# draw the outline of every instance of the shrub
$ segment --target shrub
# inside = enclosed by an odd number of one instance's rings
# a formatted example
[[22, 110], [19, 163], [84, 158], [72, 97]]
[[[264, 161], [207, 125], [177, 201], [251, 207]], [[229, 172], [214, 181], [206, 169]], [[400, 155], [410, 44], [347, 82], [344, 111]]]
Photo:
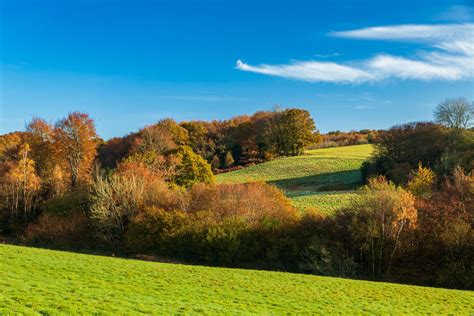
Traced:
[[248, 221], [254, 224], [269, 225], [293, 221], [298, 218], [298, 213], [283, 193], [283, 192], [274, 186], [261, 182], [255, 182], [244, 184], [235, 184], [205, 185], [199, 184], [193, 187], [190, 191], [190, 207], [189, 211], [207, 210], [211, 210], [217, 214], [220, 218], [225, 218], [231, 216], [242, 216]]
[[231, 152], [227, 152], [225, 156], [225, 165], [228, 169], [230, 167], [234, 164], [234, 160]]
[[51, 198], [43, 203], [42, 207], [43, 213], [48, 213], [52, 215], [65, 216], [70, 215], [74, 213], [78, 213], [87, 214], [89, 211], [90, 204], [89, 206], [90, 199], [89, 192], [84, 188], [77, 188], [60, 195]]
[[474, 231], [470, 224], [459, 218], [446, 224], [441, 233], [440, 238], [443, 249], [442, 253], [444, 254], [441, 260], [441, 267], [436, 273], [436, 286], [453, 287], [468, 289], [474, 288], [474, 264], [472, 260], [474, 253]]
[[96, 224], [100, 237], [107, 241], [114, 242], [120, 240], [123, 236], [127, 225], [133, 215], [138, 213], [139, 209], [143, 207], [145, 203], [146, 191], [150, 189], [154, 183], [159, 181], [152, 182], [145, 178], [133, 173], [126, 173], [122, 174], [113, 174], [109, 179], [98, 178], [94, 183], [91, 196], [91, 217]]
[[159, 207], [152, 206], [150, 207], [145, 207], [142, 211], [131, 218], [131, 222], [129, 228], [126, 233], [126, 245], [129, 251], [134, 252], [147, 252], [151, 251], [163, 255], [183, 257], [175, 241], [176, 237], [182, 234], [186, 225], [189, 225], [189, 220], [187, 214], [182, 211], [166, 211]]
[[76, 248], [92, 247], [92, 236], [90, 228], [90, 222], [86, 215], [80, 212], [76, 212], [76, 213], [63, 216], [48, 213], [44, 213], [33, 223], [26, 228], [24, 235], [25, 240], [29, 243], [43, 245], [58, 247], [67, 249]]
[[435, 176], [431, 169], [423, 167], [420, 162], [417, 170], [413, 171], [410, 176], [410, 179], [408, 183], [407, 188], [411, 193], [418, 197], [424, 198], [428, 198], [431, 196], [432, 190], [435, 180]]
[[267, 257], [263, 245], [268, 238], [269, 231], [278, 229], [284, 225], [289, 225], [296, 222], [298, 215], [285, 196], [277, 188], [264, 183], [213, 185], [198, 184], [188, 191], [180, 190], [176, 188], [167, 190], [168, 197], [164, 199], [156, 199], [133, 216], [126, 234], [127, 245], [130, 252], [149, 252], [160, 255], [179, 257], [189, 261], [228, 266], [236, 266], [251, 262], [265, 262]]
[[211, 160], [211, 166], [213, 170], [217, 170], [220, 167], [221, 163], [219, 157], [216, 155], [214, 155]]

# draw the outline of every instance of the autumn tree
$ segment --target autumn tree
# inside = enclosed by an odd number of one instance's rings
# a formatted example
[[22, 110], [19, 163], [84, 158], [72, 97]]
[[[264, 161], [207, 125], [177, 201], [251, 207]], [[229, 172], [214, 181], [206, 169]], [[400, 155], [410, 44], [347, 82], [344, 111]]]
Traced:
[[407, 189], [413, 194], [418, 197], [424, 198], [428, 198], [431, 196], [432, 190], [435, 180], [435, 176], [434, 172], [430, 169], [422, 166], [421, 162], [417, 169], [413, 171], [410, 176], [410, 179], [407, 185]]
[[51, 125], [41, 118], [35, 117], [27, 124], [26, 129], [27, 140], [31, 147], [31, 155], [35, 163], [36, 172], [44, 181], [49, 182], [52, 175], [56, 160], [55, 158], [56, 154], [55, 150], [54, 141], [53, 126]]
[[390, 180], [398, 184], [406, 184], [411, 171], [417, 167], [419, 163], [428, 168], [435, 170], [440, 163], [444, 154], [449, 146], [449, 133], [445, 127], [433, 123], [425, 122], [415, 122], [392, 127], [388, 130], [379, 133], [379, 142], [376, 146], [376, 150], [371, 161], [364, 162], [362, 170], [366, 178], [378, 175], [384, 175]]
[[188, 145], [192, 148], [194, 152], [200, 155], [207, 160], [212, 160], [213, 155], [215, 152], [215, 143], [211, 138], [209, 134], [209, 123], [200, 121], [181, 122], [180, 126], [187, 130], [189, 136]]
[[0, 135], [0, 163], [14, 158], [18, 151], [19, 147], [25, 138], [25, 133], [21, 132], [15, 132], [3, 135]]
[[270, 146], [278, 155], [297, 155], [301, 154], [304, 148], [315, 140], [315, 124], [308, 111], [300, 109], [286, 109], [286, 110], [275, 112], [267, 131], [268, 139]]
[[122, 165], [131, 163], [140, 165], [146, 168], [151, 172], [167, 181], [172, 181], [176, 174], [178, 160], [176, 156], [171, 154], [165, 155], [159, 154], [154, 151], [147, 151], [142, 153], [138, 152], [129, 156], [121, 162], [118, 166], [119, 169]]
[[18, 160], [14, 162], [9, 171], [5, 176], [2, 182], [1, 192], [2, 198], [2, 207], [8, 209], [13, 219], [18, 219], [20, 210], [23, 212], [23, 219], [25, 223], [36, 209], [38, 197], [38, 193], [40, 188], [40, 180], [35, 171], [35, 163], [30, 156], [31, 150], [29, 144], [23, 143], [19, 149]]
[[172, 119], [164, 119], [153, 125], [148, 126], [142, 129], [134, 138], [134, 143], [130, 153], [152, 151], [156, 152], [158, 154], [165, 154], [181, 145], [185, 145], [188, 140], [188, 134], [187, 130], [180, 126]]
[[90, 173], [97, 150], [97, 136], [94, 123], [87, 113], [74, 112], [57, 122], [54, 131], [54, 136], [60, 155], [60, 157], [63, 161], [63, 165], [69, 176], [71, 187], [75, 187], [80, 180], [88, 180], [90, 177]]
[[177, 150], [176, 154], [177, 161], [177, 173], [174, 180], [175, 183], [189, 188], [193, 186], [193, 184], [200, 182], [208, 183], [212, 183], [215, 181], [214, 176], [212, 172], [211, 167], [202, 157], [193, 152], [191, 148], [187, 146], [182, 146]]
[[366, 259], [365, 263], [370, 267], [369, 269], [372, 276], [381, 278], [385, 273], [389, 274], [394, 256], [400, 248], [400, 243], [403, 233], [416, 226], [418, 219], [418, 214], [414, 204], [415, 200], [412, 194], [388, 181], [383, 177], [378, 177], [370, 180], [367, 186], [362, 189], [360, 193], [360, 197], [352, 201], [351, 206], [339, 213], [336, 217], [346, 218], [347, 227], [343, 228], [350, 233], [350, 237], [351, 243], [358, 245], [356, 250], [361, 256], [363, 253]]
[[102, 168], [112, 169], [118, 166], [116, 165], [128, 156], [130, 154], [133, 143], [136, 137], [137, 137], [135, 132], [124, 137], [115, 137], [108, 140], [98, 148], [98, 160]]

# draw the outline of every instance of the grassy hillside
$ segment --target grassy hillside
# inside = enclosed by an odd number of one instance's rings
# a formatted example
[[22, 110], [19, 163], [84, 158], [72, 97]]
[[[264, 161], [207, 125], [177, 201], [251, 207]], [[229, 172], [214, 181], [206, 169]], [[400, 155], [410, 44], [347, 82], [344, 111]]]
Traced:
[[276, 185], [285, 191], [292, 200], [295, 206], [303, 210], [312, 207], [316, 207], [323, 211], [329, 212], [347, 203], [355, 193], [348, 191], [358, 186], [362, 180], [359, 169], [363, 161], [370, 157], [373, 151], [373, 145], [357, 145], [353, 146], [320, 149], [307, 151], [305, 155], [301, 156], [276, 159], [272, 161], [231, 172], [218, 175], [218, 182], [227, 182], [238, 183], [254, 181], [265, 181]]
[[37, 313], [136, 313], [233, 313], [246, 312], [261, 313], [306, 312], [326, 314], [331, 313], [379, 313], [408, 314], [423, 313], [468, 315], [474, 313], [474, 293], [472, 292], [350, 280], [285, 273], [166, 264], [79, 254], [14, 246], [0, 245], [0, 314]]
[[348, 206], [350, 202], [357, 194], [355, 191], [326, 191], [322, 192], [306, 191], [290, 191], [286, 192], [287, 196], [291, 199], [293, 205], [300, 210], [305, 211], [309, 209], [316, 209], [327, 214], [329, 214], [342, 207]]

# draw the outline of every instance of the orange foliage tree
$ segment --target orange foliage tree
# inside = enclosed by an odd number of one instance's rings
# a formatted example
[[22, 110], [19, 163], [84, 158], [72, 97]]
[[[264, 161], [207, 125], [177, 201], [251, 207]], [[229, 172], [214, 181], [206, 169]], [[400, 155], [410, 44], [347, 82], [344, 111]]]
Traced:
[[23, 210], [23, 219], [26, 222], [36, 208], [36, 204], [40, 187], [40, 180], [35, 171], [35, 163], [30, 157], [30, 148], [29, 144], [25, 143], [20, 146], [18, 157], [18, 161], [14, 162], [2, 181], [1, 193], [3, 202], [2, 207], [9, 210], [12, 218], [17, 219], [21, 210]]
[[97, 141], [98, 139], [94, 123], [88, 114], [77, 112], [72, 112], [67, 117], [57, 122], [54, 131], [54, 135], [62, 164], [70, 178], [70, 183], [71, 187], [75, 187], [80, 180], [89, 180], [92, 167], [97, 151]]
[[38, 175], [45, 181], [49, 182], [55, 165], [55, 153], [54, 146], [53, 127], [43, 119], [35, 117], [28, 124], [26, 128], [26, 138], [31, 147], [31, 156], [35, 163], [35, 168]]

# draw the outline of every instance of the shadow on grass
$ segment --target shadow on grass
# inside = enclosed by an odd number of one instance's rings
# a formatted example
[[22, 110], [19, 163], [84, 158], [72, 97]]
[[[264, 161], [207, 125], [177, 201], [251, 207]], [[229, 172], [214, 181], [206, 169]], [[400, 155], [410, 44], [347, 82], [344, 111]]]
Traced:
[[[298, 196], [293, 191], [332, 191], [352, 190], [362, 184], [362, 179], [360, 170], [347, 170], [345, 171], [331, 172], [296, 178], [276, 180], [267, 182], [275, 185], [281, 189], [287, 191], [292, 191], [292, 198], [293, 197]], [[304, 192], [300, 195], [304, 195]]]

